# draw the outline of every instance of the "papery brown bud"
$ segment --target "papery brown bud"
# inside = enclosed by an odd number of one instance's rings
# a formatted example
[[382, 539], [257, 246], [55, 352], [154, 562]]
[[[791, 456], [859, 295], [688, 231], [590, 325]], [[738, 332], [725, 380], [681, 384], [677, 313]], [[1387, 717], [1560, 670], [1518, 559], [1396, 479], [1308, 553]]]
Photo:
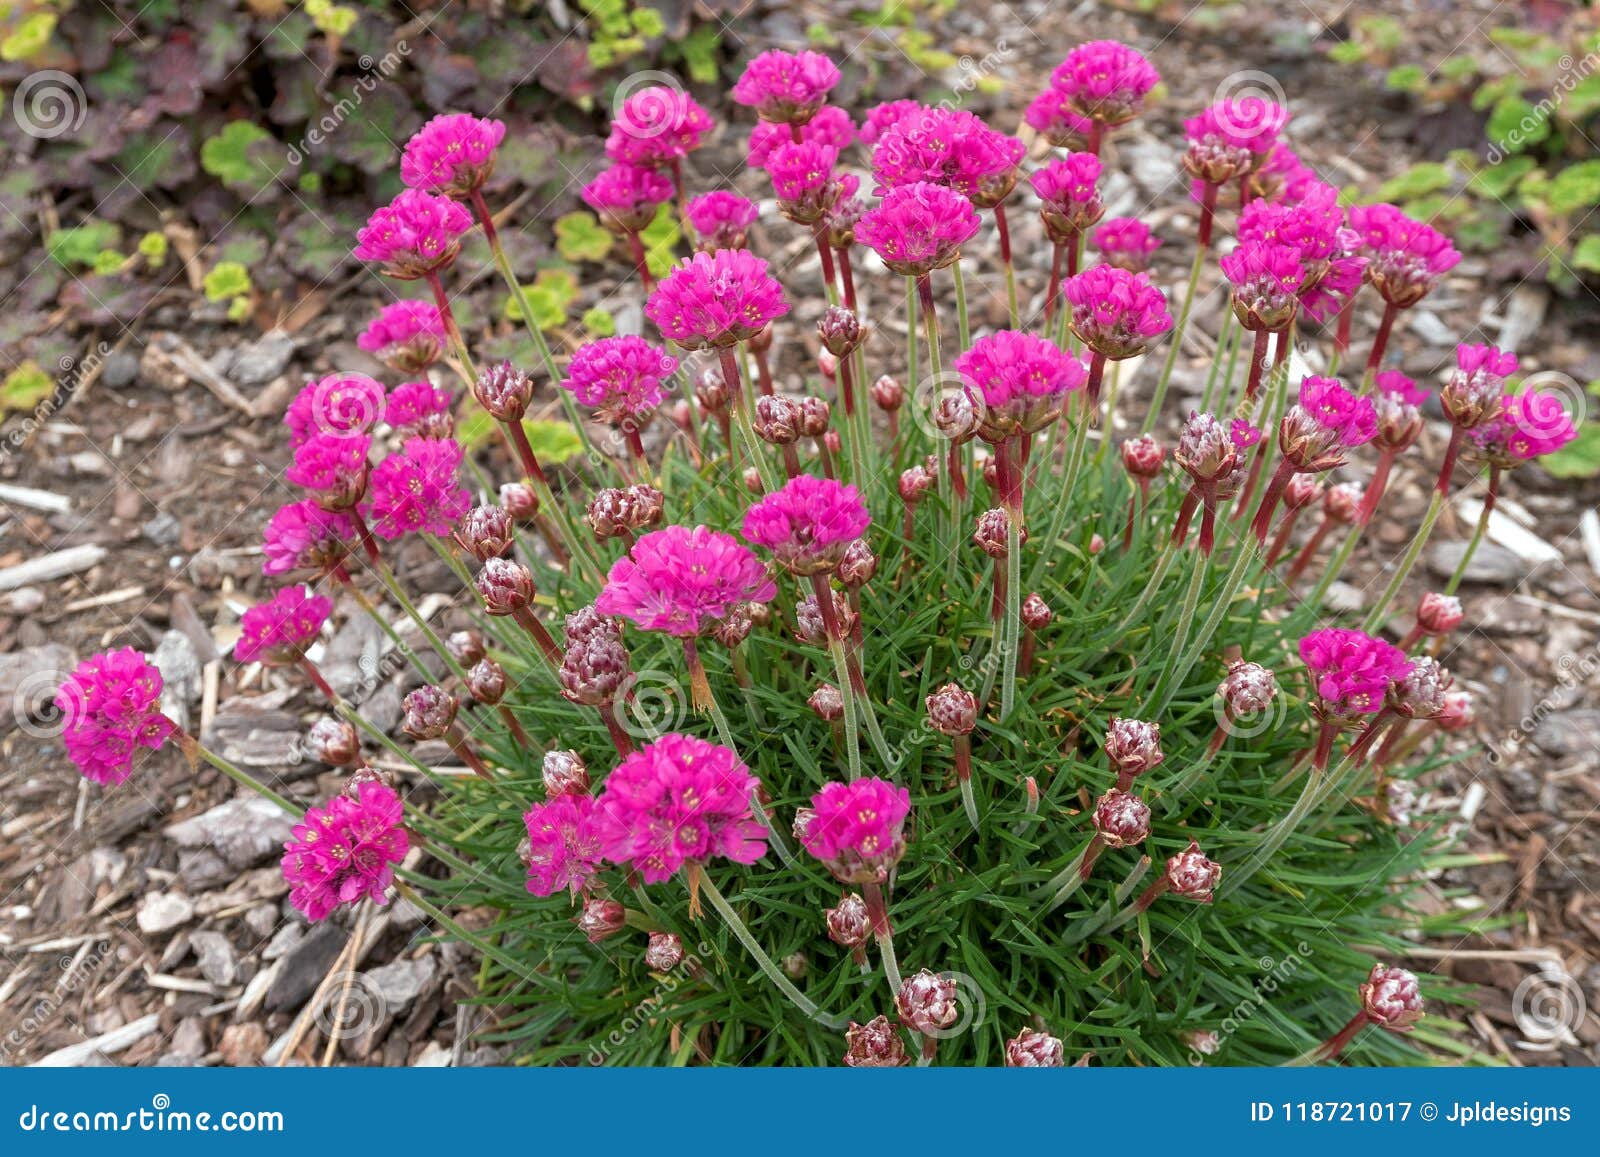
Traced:
[[470, 629], [453, 631], [446, 640], [446, 649], [456, 663], [463, 667], [470, 667], [486, 655], [486, 645], [482, 635], [478, 631]]
[[631, 531], [631, 505], [626, 490], [621, 488], [604, 488], [594, 493], [585, 511], [585, 520], [597, 538], [603, 540], [620, 536]]
[[359, 762], [361, 758], [361, 747], [359, 734], [353, 724], [345, 720], [331, 717], [324, 717], [316, 722], [307, 732], [305, 743], [305, 752], [311, 759], [333, 766], [345, 766]]
[[824, 348], [837, 357], [847, 356], [860, 345], [865, 336], [865, 330], [859, 318], [853, 311], [841, 306], [829, 306], [817, 323], [817, 331]]
[[924, 1033], [944, 1031], [956, 1023], [960, 1016], [959, 993], [955, 979], [924, 969], [904, 980], [896, 996], [896, 1006], [901, 1022], [914, 1031]]
[[1037, 591], [1029, 594], [1023, 599], [1020, 610], [1022, 623], [1029, 629], [1039, 631], [1049, 626], [1053, 620], [1053, 611]]
[[1211, 903], [1213, 892], [1221, 878], [1221, 867], [1202, 853], [1197, 842], [1191, 840], [1189, 847], [1184, 851], [1169, 858], [1166, 867], [1166, 880], [1172, 893], [1178, 897], [1204, 903]]
[[1025, 1027], [1015, 1037], [1005, 1043], [1005, 1067], [1064, 1067], [1064, 1044], [1059, 1038]]
[[481, 562], [506, 555], [514, 542], [513, 521], [508, 511], [499, 506], [477, 506], [467, 512], [455, 534], [457, 543]]
[[810, 825], [816, 819], [816, 813], [814, 809], [807, 807], [796, 808], [796, 811], [791, 830], [796, 841], [802, 843], [807, 839]]
[[475, 581], [475, 585], [489, 615], [510, 615], [527, 606], [532, 600], [536, 592], [533, 577], [527, 567], [510, 559], [490, 558], [484, 564]]
[[824, 683], [817, 688], [808, 699], [808, 704], [817, 716], [824, 721], [831, 722], [841, 719], [844, 714], [844, 701], [840, 690], [831, 684]]
[[1372, 442], [1376, 449], [1397, 453], [1411, 446], [1419, 437], [1423, 427], [1423, 418], [1419, 408], [1406, 402], [1398, 395], [1380, 391], [1373, 401], [1377, 420], [1377, 432]]
[[499, 493], [500, 502], [515, 521], [522, 522], [532, 521], [539, 512], [540, 504], [537, 492], [527, 483], [508, 483], [501, 486]]
[[1453, 691], [1445, 695], [1440, 713], [1433, 719], [1437, 726], [1446, 731], [1463, 730], [1470, 727], [1476, 720], [1475, 708], [1470, 694], [1464, 691]]
[[499, 365], [486, 368], [479, 375], [474, 385], [474, 394], [482, 408], [497, 419], [507, 422], [516, 422], [522, 419], [532, 398], [533, 383], [527, 375], [506, 360]]
[[975, 695], [958, 684], [952, 682], [944, 685], [925, 698], [925, 705], [931, 726], [942, 734], [952, 736], [969, 734], [975, 728], [978, 714], [978, 703]]
[[837, 430], [829, 428], [822, 436], [822, 442], [830, 454], [837, 455], [842, 451], [842, 440]]
[[591, 943], [598, 943], [622, 931], [625, 926], [626, 912], [622, 904], [609, 899], [591, 898], [585, 902], [581, 914], [573, 921]]
[[1453, 678], [1447, 669], [1430, 656], [1421, 656], [1411, 660], [1405, 673], [1390, 683], [1386, 696], [1387, 705], [1402, 717], [1414, 719], [1429, 719], [1437, 717], [1445, 708], [1445, 697], [1453, 684]]
[[351, 771], [340, 788], [340, 794], [346, 798], [359, 802], [362, 787], [367, 784], [378, 784], [396, 792], [399, 787], [399, 778], [394, 772], [365, 765], [360, 765]]
[[[826, 646], [828, 642], [825, 622], [816, 598], [813, 594], [801, 600], [796, 607], [796, 633], [800, 641], [817, 646]], [[850, 607], [846, 597], [834, 590], [832, 594], [834, 612], [843, 635], [847, 637], [853, 634], [858, 615]]]
[[965, 392], [950, 392], [940, 397], [932, 412], [932, 422], [940, 436], [956, 444], [965, 443], [976, 435], [983, 420], [972, 400]]
[[442, 738], [448, 733], [455, 720], [459, 705], [456, 696], [435, 685], [425, 685], [410, 692], [404, 699], [404, 714], [402, 728], [409, 737], [420, 741]]
[[809, 962], [807, 956], [802, 952], [795, 952], [782, 957], [781, 966], [786, 976], [793, 980], [802, 980], [809, 970]]
[[1359, 986], [1359, 996], [1363, 1011], [1372, 1023], [1393, 1031], [1406, 1031], [1421, 1020], [1424, 1014], [1424, 1006], [1416, 976], [1404, 969], [1388, 967], [1380, 963], [1374, 965], [1366, 981]]
[[564, 620], [564, 630], [566, 639], [569, 644], [598, 637], [620, 643], [622, 639], [622, 626], [618, 619], [603, 614], [591, 603], [568, 614]]
[[1140, 799], [1127, 791], [1112, 789], [1100, 797], [1093, 812], [1092, 820], [1095, 830], [1109, 848], [1123, 848], [1142, 842], [1150, 834], [1151, 816], [1150, 808]]
[[902, 1067], [911, 1063], [898, 1029], [888, 1021], [887, 1017], [880, 1015], [865, 1024], [851, 1023], [845, 1034], [846, 1046], [843, 1064], [848, 1067]]
[[843, 895], [837, 907], [825, 910], [825, 917], [829, 938], [834, 942], [846, 948], [855, 948], [865, 943], [871, 935], [871, 925], [866, 903], [858, 893], [848, 893]]
[[901, 408], [905, 400], [905, 391], [901, 384], [891, 376], [883, 375], [874, 381], [870, 389], [872, 400], [880, 408], [891, 414]]
[[541, 768], [542, 783], [547, 797], [552, 798], [562, 795], [583, 795], [589, 792], [591, 781], [584, 761], [576, 751], [559, 749], [547, 752], [543, 758]]
[[467, 688], [473, 699], [479, 703], [489, 706], [497, 705], [503, 698], [507, 687], [507, 675], [503, 667], [492, 659], [484, 658], [467, 671]]
[[676, 935], [666, 932], [651, 932], [644, 957], [645, 964], [651, 971], [660, 973], [672, 971], [682, 961], [684, 953], [681, 941]]
[[759, 470], [754, 467], [747, 467], [743, 472], [742, 479], [746, 490], [752, 494], [759, 495], [764, 492], [764, 485]]

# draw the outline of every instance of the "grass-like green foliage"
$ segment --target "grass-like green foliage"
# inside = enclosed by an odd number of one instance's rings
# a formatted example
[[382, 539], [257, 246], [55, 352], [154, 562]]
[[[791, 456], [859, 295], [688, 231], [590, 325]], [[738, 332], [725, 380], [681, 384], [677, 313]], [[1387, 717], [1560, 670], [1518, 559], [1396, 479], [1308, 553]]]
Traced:
[[[1448, 845], [1436, 824], [1399, 829], [1349, 801], [1372, 791], [1372, 770], [1334, 770], [1337, 787], [1254, 876], [1230, 891], [1229, 879], [1298, 796], [1305, 772], [1291, 768], [1314, 734], [1294, 643], [1317, 619], [1270, 575], [1247, 583], [1159, 720], [1167, 762], [1137, 782], [1155, 813], [1146, 875], [1136, 850], [1104, 852], [1089, 882], [1051, 912], [1039, 889], [1080, 854], [1092, 834], [1086, 807], [1115, 781], [1099, 746], [1113, 715], [1148, 718], [1195, 552], [1186, 550], [1139, 615], [1123, 622], [1154, 569], [1184, 488], [1176, 471], [1158, 491], [1128, 551], [1120, 547], [1130, 488], [1114, 451], [1090, 462], [1070, 496], [1041, 443], [1029, 493], [1024, 575], [1048, 552], [1037, 588], [1056, 612], [1010, 719], [997, 722], [997, 690], [972, 738], [981, 833], [966, 821], [954, 780], [950, 740], [927, 727], [923, 695], [952, 679], [978, 692], [995, 657], [989, 605], [992, 563], [963, 534], [954, 560], [939, 546], [937, 496], [921, 504], [912, 541], [903, 538], [896, 472], [937, 448], [906, 414], [893, 462], [882, 429], [869, 494], [879, 571], [862, 593], [865, 674], [896, 764], [884, 768], [863, 736], [865, 770], [908, 785], [914, 808], [889, 907], [903, 971], [959, 972], [966, 1030], [939, 1043], [939, 1064], [1001, 1064], [1005, 1039], [1035, 1023], [1065, 1040], [1069, 1062], [1091, 1052], [1099, 1064], [1199, 1064], [1184, 1034], [1210, 1030], [1223, 1038], [1211, 1064], [1273, 1064], [1297, 1057], [1337, 1030], [1357, 1008], [1355, 992], [1374, 960], [1420, 926], [1409, 899]], [[576, 930], [569, 898], [529, 896], [518, 854], [524, 808], [543, 798], [537, 753], [515, 749], [490, 713], [474, 722], [504, 781], [454, 780], [420, 828], [430, 848], [442, 848], [450, 870], [441, 878], [411, 878], [452, 929], [483, 952], [481, 1003], [493, 1009], [486, 1034], [532, 1064], [838, 1064], [843, 1033], [807, 1019], [776, 991], [710, 908], [693, 921], [684, 880], [632, 889], [617, 868], [605, 874], [611, 894], [629, 907], [629, 929], [595, 946]], [[769, 792], [775, 825], [787, 834], [796, 807], [846, 769], [831, 730], [806, 707], [807, 694], [834, 675], [826, 650], [798, 643], [783, 624], [801, 590], [783, 575], [772, 621], [743, 644], [753, 686], [740, 690], [726, 650], [707, 639], [700, 646], [741, 754]], [[822, 912], [842, 889], [803, 851], [786, 867], [772, 850], [750, 869], [716, 861], [706, 870], [773, 958], [804, 957], [800, 988], [828, 1012], [861, 1023], [895, 1008], [873, 949], [866, 974], [826, 934]], [[535, 739], [581, 752], [598, 784], [616, 759], [595, 711], [564, 702], [524, 637], [505, 621], [486, 621], [518, 686], [506, 700]], [[710, 719], [694, 715], [677, 641], [628, 629], [638, 699], [629, 724], [641, 740], [670, 729], [716, 738]], [[660, 468], [668, 521], [737, 530], [750, 497], [714, 435], [702, 470], [670, 447]], [[1168, 790], [1200, 760], [1219, 718], [1213, 701], [1226, 647], [1276, 670], [1284, 686], [1276, 714], [1235, 736], [1185, 791]], [[1162, 896], [1138, 921], [1100, 930], [1193, 836], [1224, 869], [1223, 888], [1212, 906]], [[1346, 1055], [1352, 1063], [1416, 1063], [1471, 1051], [1434, 1015], [1408, 1039], [1369, 1029]], [[702, 965], [653, 976], [642, 961], [646, 928], [674, 931]], [[545, 566], [539, 608], [548, 621], [593, 599], [595, 587]], [[1242, 521], [1223, 529], [1199, 607], [1204, 617], [1241, 542]], [[881, 339], [867, 346], [871, 372], [904, 367]], [[1043, 543], [1048, 513], [1069, 502], [1065, 539]], [[1394, 774], [1413, 778], [1443, 762], [1436, 752]], [[1450, 998], [1447, 988], [1424, 980], [1431, 1008]], [[1027, 811], [1026, 778], [1038, 782], [1038, 813]], [[974, 508], [990, 505], [980, 478]], [[1090, 554], [1095, 532], [1109, 545]]]

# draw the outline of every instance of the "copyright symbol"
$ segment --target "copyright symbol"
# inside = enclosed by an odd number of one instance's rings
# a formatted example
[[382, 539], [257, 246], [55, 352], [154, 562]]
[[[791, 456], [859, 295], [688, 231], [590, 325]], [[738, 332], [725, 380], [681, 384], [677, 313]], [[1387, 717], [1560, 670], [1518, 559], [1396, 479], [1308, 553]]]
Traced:
[[1420, 1115], [1424, 1121], [1433, 1121], [1437, 1119], [1439, 1112], [1437, 1105], [1431, 1102], [1424, 1102], [1420, 1108]]

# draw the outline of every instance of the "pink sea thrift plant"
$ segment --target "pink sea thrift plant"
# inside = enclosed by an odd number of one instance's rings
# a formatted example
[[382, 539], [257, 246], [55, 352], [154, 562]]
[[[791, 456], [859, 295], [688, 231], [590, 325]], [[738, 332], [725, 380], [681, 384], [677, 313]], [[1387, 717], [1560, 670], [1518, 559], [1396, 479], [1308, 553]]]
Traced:
[[383, 539], [394, 540], [414, 532], [448, 537], [454, 525], [471, 507], [471, 496], [458, 478], [465, 453], [455, 440], [412, 437], [405, 444], [402, 452], [388, 456], [372, 472], [370, 480], [372, 531]]
[[977, 234], [981, 222], [970, 200], [951, 188], [926, 182], [915, 182], [887, 189], [878, 206], [865, 213], [855, 227], [856, 239], [876, 252], [891, 270], [902, 275], [921, 277], [952, 264], [960, 257], [960, 246]]
[[645, 883], [659, 883], [671, 878], [686, 865], [697, 867], [717, 857], [743, 864], [753, 863], [765, 854], [767, 831], [753, 816], [751, 798], [759, 783], [733, 751], [690, 735], [669, 733], [624, 758], [608, 776], [594, 812], [600, 844], [606, 859], [633, 867]]
[[554, 795], [548, 802], [534, 805], [523, 815], [528, 841], [524, 848], [523, 857], [527, 872], [526, 889], [534, 895], [548, 896], [564, 889], [576, 897], [602, 867], [599, 826], [595, 816], [596, 800], [586, 794], [566, 792]]
[[800, 474], [778, 490], [761, 498], [746, 511], [742, 533], [747, 540], [771, 551], [780, 564], [797, 574], [811, 575], [833, 570], [842, 560], [848, 547], [866, 531], [871, 518], [857, 488], [829, 479]]
[[1024, 121], [1056, 148], [1080, 150], [1086, 147], [1093, 130], [1093, 122], [1074, 111], [1070, 95], [1052, 86], [1031, 101], [1024, 113]]
[[307, 570], [320, 574], [330, 572], [341, 565], [357, 535], [355, 523], [346, 513], [325, 510], [310, 499], [280, 506], [263, 529], [263, 575], [278, 575], [297, 570]]
[[112, 787], [125, 781], [131, 773], [138, 748], [159, 749], [177, 728], [159, 709], [164, 683], [159, 669], [130, 647], [93, 656], [78, 665], [58, 689], [53, 701], [63, 723], [62, 739], [69, 757], [87, 780]]
[[1142, 112], [1144, 99], [1160, 80], [1159, 73], [1140, 52], [1120, 42], [1102, 40], [1087, 42], [1072, 50], [1052, 72], [1050, 86], [1063, 94], [1072, 110], [1093, 122], [1098, 127], [1115, 127], [1132, 120]]
[[784, 143], [803, 143], [830, 146], [842, 154], [856, 139], [855, 125], [847, 111], [836, 106], [824, 105], [798, 131], [798, 142], [795, 127], [789, 124], [760, 121], [752, 129], [748, 141], [746, 162], [750, 168], [759, 170], [767, 168], [772, 152]]
[[685, 207], [685, 216], [696, 241], [697, 248], [706, 253], [720, 249], [739, 249], [745, 246], [749, 227], [755, 222], [758, 212], [756, 205], [748, 199], [730, 191], [718, 190], [690, 198]]
[[977, 433], [987, 441], [997, 444], [1019, 433], [1033, 434], [1050, 423], [1059, 413], [1065, 395], [1084, 386], [1088, 372], [1080, 360], [1043, 338], [1024, 332], [1005, 330], [976, 340], [971, 348], [953, 360], [952, 366], [966, 382], [969, 394], [982, 403], [982, 418]]
[[400, 163], [401, 179], [410, 187], [459, 199], [479, 190], [493, 173], [496, 150], [504, 138], [506, 127], [503, 122], [457, 113], [434, 116], [407, 142]]
[[459, 252], [463, 235], [472, 228], [473, 218], [468, 209], [452, 199], [409, 187], [397, 195], [390, 205], [375, 210], [364, 227], [358, 231], [354, 256], [359, 260], [379, 263], [388, 275], [399, 280], [413, 280], [433, 275], [454, 261]]
[[826, 56], [809, 50], [795, 53], [769, 49], [752, 59], [730, 92], [735, 103], [754, 109], [761, 120], [802, 126], [823, 106], [829, 93], [841, 78], [838, 68]]
[[635, 429], [643, 426], [663, 400], [665, 393], [663, 380], [678, 370], [678, 360], [637, 336], [628, 335], [601, 339], [581, 346], [574, 354], [568, 366], [568, 376], [561, 384], [583, 405], [593, 408], [602, 421], [619, 426], [630, 421]]
[[782, 143], [775, 147], [767, 159], [767, 169], [780, 210], [789, 220], [810, 226], [822, 219], [840, 196], [853, 194], [859, 181], [852, 175], [836, 176], [835, 167], [839, 158], [837, 149], [830, 145], [802, 141]]
[[1511, 468], [1560, 449], [1577, 437], [1577, 429], [1561, 395], [1554, 392], [1527, 389], [1502, 396], [1498, 417], [1473, 429], [1469, 435], [1474, 451], [1496, 467]]
[[665, 336], [687, 349], [726, 348], [753, 337], [789, 310], [780, 285], [772, 276], [765, 261], [744, 250], [720, 250], [714, 253], [698, 253], [678, 265], [655, 287], [644, 310]]
[[367, 376], [354, 373], [335, 373], [309, 383], [301, 389], [285, 411], [285, 424], [290, 428], [290, 446], [299, 447], [318, 434], [337, 436], [359, 436], [367, 433], [384, 415], [385, 391], [382, 384]]
[[1093, 232], [1092, 241], [1106, 263], [1133, 273], [1142, 272], [1149, 268], [1150, 259], [1162, 243], [1144, 222], [1135, 217], [1118, 217], [1104, 220]]
[[1369, 258], [1365, 277], [1390, 306], [1407, 309], [1429, 293], [1440, 277], [1459, 263], [1461, 255], [1443, 234], [1424, 223], [1411, 218], [1392, 204], [1355, 205], [1349, 209], [1349, 225], [1361, 238], [1362, 252]]
[[847, 782], [831, 781], [812, 797], [810, 814], [796, 830], [806, 850], [819, 860], [841, 883], [882, 884], [905, 852], [904, 825], [911, 808], [908, 790], [873, 776]]
[[606, 155], [613, 161], [650, 167], [671, 166], [700, 147], [716, 126], [713, 118], [691, 95], [672, 85], [652, 85], [631, 91], [617, 110], [605, 146]]
[[285, 480], [305, 489], [313, 500], [324, 509], [342, 511], [354, 508], [366, 492], [368, 484], [370, 436], [350, 436], [318, 433], [313, 435], [296, 448], [293, 462], [285, 472]]
[[436, 304], [418, 300], [400, 300], [387, 305], [357, 338], [358, 348], [375, 356], [403, 374], [419, 374], [437, 362], [447, 343], [447, 331]]
[[292, 586], [279, 589], [269, 601], [246, 610], [240, 618], [241, 636], [234, 647], [234, 658], [241, 663], [260, 662], [269, 665], [285, 665], [298, 662], [320, 633], [332, 610], [332, 601], [325, 596], [315, 595], [305, 586]]
[[1022, 141], [994, 130], [969, 111], [940, 106], [907, 111], [883, 130], [873, 148], [872, 163], [879, 194], [891, 187], [922, 182], [943, 185], [985, 208], [1002, 200], [1016, 182], [1017, 167], [1026, 152]]
[[619, 161], [603, 170], [579, 191], [583, 200], [599, 217], [606, 227], [619, 234], [637, 234], [650, 224], [658, 208], [673, 199], [674, 191], [671, 181], [654, 169]]
[[381, 782], [362, 782], [354, 796], [336, 795], [324, 808], [311, 808], [293, 830], [293, 840], [286, 842], [280, 868], [290, 887], [289, 900], [310, 922], [324, 920], [340, 906], [368, 899], [379, 905], [386, 903], [395, 868], [405, 857], [411, 844], [403, 820], [403, 804], [394, 790]]
[[776, 596], [776, 587], [755, 555], [730, 535], [705, 527], [672, 526], [641, 536], [628, 553], [613, 564], [595, 606], [601, 614], [625, 618], [642, 629], [683, 637], [703, 635], [748, 603], [767, 603]]
[[389, 391], [383, 414], [385, 424], [408, 435], [415, 434], [429, 435], [442, 430], [450, 424], [447, 420], [454, 404], [454, 396], [450, 391], [425, 380], [403, 382]]

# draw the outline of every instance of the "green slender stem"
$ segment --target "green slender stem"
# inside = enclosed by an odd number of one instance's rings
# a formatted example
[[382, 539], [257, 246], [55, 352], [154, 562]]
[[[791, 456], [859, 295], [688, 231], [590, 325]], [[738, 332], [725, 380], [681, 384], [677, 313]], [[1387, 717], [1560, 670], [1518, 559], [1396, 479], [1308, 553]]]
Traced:
[[[1221, 384], [1225, 395], [1231, 392], [1231, 385], [1236, 367], [1242, 329], [1237, 327], [1233, 310], [1227, 309], [1224, 316], [1211, 366], [1209, 370], [1200, 408], [1202, 412], [1211, 412], [1217, 396], [1217, 386]], [[1226, 359], [1225, 372], [1219, 376], [1218, 369], [1224, 365], [1224, 349], [1226, 349]]]
[[1051, 893], [1051, 898], [1045, 910], [1048, 913], [1061, 905], [1086, 881], [1082, 873], [1082, 866], [1095, 842], [1091, 840], [1065, 867], [1051, 878], [1040, 891], [1040, 894]]
[[887, 902], [881, 885], [874, 883], [862, 884], [862, 894], [882, 961], [886, 980], [891, 992], [891, 999], [898, 995], [903, 983], [887, 912]]
[[[1171, 686], [1174, 672], [1186, 647], [1206, 575], [1210, 568], [1210, 557], [1196, 548], [1192, 562], [1190, 579], [1181, 605], [1176, 629], [1164, 643], [1166, 655], [1161, 674], [1152, 693], [1153, 700], [1164, 705], [1167, 697], [1164, 693]], [[1156, 708], [1155, 717], [1160, 718], [1160, 708]]]
[[1037, 547], [1036, 557], [1028, 579], [1030, 588], [1037, 587], [1046, 565], [1056, 551], [1060, 536], [1063, 532], [1084, 457], [1088, 430], [1091, 416], [1085, 403], [1076, 406], [1076, 418], [1068, 464], [1058, 502], [1052, 514], [1047, 536]]
[[426, 638], [430, 646], [445, 664], [450, 673], [464, 685], [467, 681], [467, 675], [445, 645], [405, 593], [387, 564], [380, 562], [374, 567], [380, 582], [388, 594], [397, 602]]
[[[1179, 317], [1169, 339], [1170, 343], [1166, 359], [1140, 432], [1147, 435], [1154, 426], [1159, 417], [1180, 350], [1195, 299], [1199, 279], [1207, 252], [1206, 247], [1197, 247]], [[1233, 316], [1230, 309], [1227, 316]]]
[[834, 665], [836, 682], [844, 705], [844, 726], [849, 780], [853, 780], [861, 777], [860, 731], [857, 698], [851, 676], [843, 631], [833, 606], [831, 586], [826, 575], [811, 575], [814, 594], [824, 623], [830, 653]]
[[1488, 494], [1485, 499], [1473, 534], [1461, 558], [1442, 592], [1446, 595], [1454, 595], [1461, 585], [1467, 570], [1487, 531], [1495, 503], [1495, 497], [1498, 486], [1498, 467], [1491, 467], [1491, 477]]
[[1119, 633], [1128, 629], [1155, 593], [1160, 588], [1179, 552], [1178, 546], [1169, 538], [1147, 583], [1118, 628]]
[[252, 791], [279, 807], [288, 814], [297, 817], [304, 815], [305, 808], [294, 803], [266, 786], [232, 763], [204, 746], [192, 737], [180, 732], [179, 744], [187, 751], [197, 756], [240, 785]]
[[1289, 811], [1265, 833], [1256, 848], [1245, 862], [1226, 873], [1218, 890], [1218, 898], [1224, 898], [1246, 883], [1277, 851], [1312, 810], [1321, 797], [1323, 782], [1329, 778], [1326, 770], [1311, 766], [1300, 795]]
[[958, 260], [950, 267], [953, 277], [957, 309], [959, 351], [964, 351], [970, 348], [970, 336], [968, 310], [961, 265]]
[[733, 908], [707, 875], [702, 871], [698, 887], [726, 923], [735, 936], [751, 954], [760, 969], [785, 997], [807, 1016], [827, 1028], [836, 1030], [844, 1026], [844, 1018], [823, 1012], [817, 1004], [802, 994], [783, 973], [762, 948]]
[[1201, 655], [1206, 649], [1221, 622], [1228, 612], [1252, 564], [1260, 559], [1252, 543], [1245, 541], [1238, 544], [1236, 560], [1224, 581], [1222, 588], [1213, 599], [1210, 610], [1199, 631], [1181, 648], [1182, 652], [1173, 676], [1153, 713], [1152, 718], [1160, 718]]
[[1347, 563], [1358, 543], [1365, 528], [1359, 522], [1348, 528], [1345, 539], [1338, 550], [1329, 561], [1317, 583], [1306, 600], [1313, 608], [1320, 606], [1328, 590], [1338, 577]]
[[367, 720], [350, 704], [341, 700], [333, 705], [335, 713], [365, 733], [374, 741], [411, 766], [427, 778], [435, 782], [442, 782], [442, 778], [429, 767], [419, 761], [407, 750], [394, 741], [388, 734]]
[[1381, 625], [1390, 605], [1414, 567], [1435, 526], [1445, 504], [1445, 495], [1442, 490], [1436, 489], [1422, 522], [1403, 556], [1391, 580], [1363, 624], [1363, 629], [1370, 634]]

